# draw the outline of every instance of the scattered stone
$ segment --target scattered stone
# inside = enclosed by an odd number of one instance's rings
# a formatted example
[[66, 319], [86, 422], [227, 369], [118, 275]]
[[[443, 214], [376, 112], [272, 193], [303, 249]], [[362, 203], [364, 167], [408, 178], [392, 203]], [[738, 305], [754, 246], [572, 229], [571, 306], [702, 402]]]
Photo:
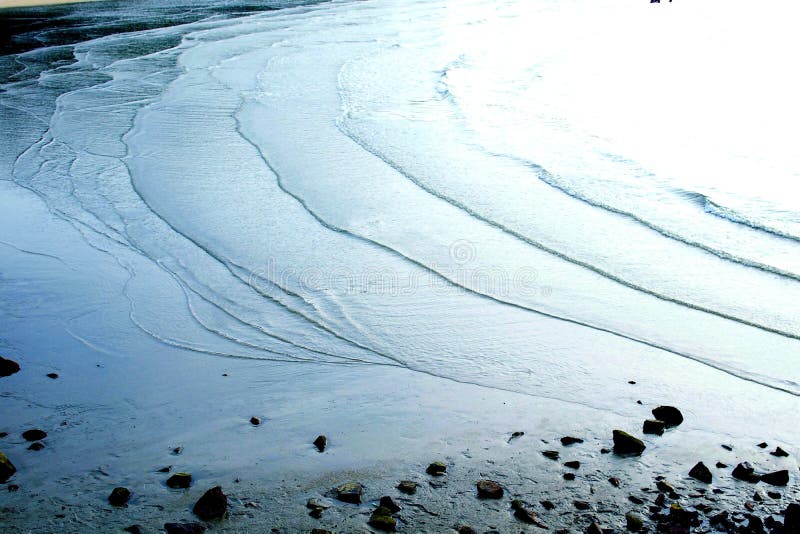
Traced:
[[582, 511], [589, 510], [591, 506], [589, 502], [585, 501], [576, 500], [573, 504], [574, 504], [575, 508]]
[[716, 465], [717, 468], [727, 468], [728, 466], [728, 465], [721, 462], [717, 462]]
[[583, 443], [584, 441], [583, 439], [569, 436], [565, 436], [561, 438], [560, 437], [560, 441], [563, 446], [569, 446], [575, 444]]
[[744, 462], [737, 465], [737, 467], [733, 469], [732, 476], [736, 479], [751, 483], [757, 483], [761, 477], [755, 473], [752, 465], [748, 462]]
[[782, 449], [782, 448], [778, 446], [775, 450], [775, 451], [770, 452], [770, 454], [776, 457], [788, 457], [789, 453]]
[[311, 508], [309, 514], [312, 518], [319, 519], [320, 519], [322, 515], [324, 510], [321, 508]]
[[331, 532], [325, 529], [318, 528], [314, 528], [313, 530], [312, 528], [311, 534], [332, 534]]
[[730, 445], [725, 444], [721, 445], [722, 448], [728, 451], [732, 451], [733, 449], [734, 448]]
[[476, 483], [478, 495], [479, 498], [492, 499], [499, 499], [503, 497], [504, 490], [497, 482], [483, 479], [485, 480], [480, 480]]
[[39, 429], [31, 429], [23, 432], [22, 436], [25, 440], [30, 442], [37, 441], [41, 440], [47, 437], [47, 433]]
[[744, 504], [745, 507], [748, 511], [753, 512], [755, 509], [755, 503], [751, 501], [746, 501]]
[[0, 432], [0, 439], [4, 438], [8, 436], [8, 433], [6, 432]]
[[444, 462], [437, 461], [437, 462], [432, 463], [426, 468], [426, 473], [433, 476], [441, 476], [445, 474], [447, 467]]
[[175, 455], [179, 455], [182, 453], [183, 449], [183, 447], [181, 446], [179, 446], [172, 449], [172, 454]]
[[780, 492], [772, 491], [768, 491], [767, 494], [770, 498], [775, 499], [780, 499], [782, 498], [782, 494]]
[[10, 460], [6, 456], [4, 453], [0, 452], [0, 483], [4, 483], [16, 473], [16, 468]]
[[748, 520], [747, 531], [751, 533], [764, 533], [764, 524], [761, 518], [754, 515], [750, 514], [747, 516]]
[[10, 492], [15, 492], [19, 490], [20, 488], [20, 486], [16, 484], [10, 484], [7, 486], [7, 490]]
[[48, 373], [46, 376], [51, 379], [55, 379], [54, 380], [59, 378], [59, 375], [56, 373]]
[[545, 457], [550, 459], [553, 460], [558, 460], [559, 458], [559, 453], [558, 451], [546, 450], [547, 451], [542, 451], [542, 453]]
[[221, 486], [216, 486], [205, 493], [197, 502], [193, 508], [193, 512], [201, 519], [205, 521], [222, 518], [227, 512], [228, 501], [227, 497], [223, 492]]
[[320, 435], [314, 440], [313, 444], [318, 450], [320, 453], [325, 451], [327, 444], [327, 437], [324, 435]]
[[397, 489], [401, 492], [405, 494], [412, 495], [416, 493], [417, 488], [417, 484], [416, 482], [404, 480], [397, 485]]
[[174, 474], [166, 480], [166, 485], [169, 487], [175, 489], [185, 489], [190, 487], [192, 482], [192, 475], [188, 473], [183, 472], [179, 472]]
[[28, 450], [35, 451], [39, 451], [45, 448], [44, 444], [40, 442], [33, 442], [28, 448]]
[[641, 505], [645, 502], [640, 498], [634, 495], [629, 495], [628, 498], [629, 501], [637, 505]]
[[625, 517], [626, 517], [626, 527], [628, 531], [635, 532], [639, 532], [643, 527], [643, 519], [637, 515], [633, 513], [627, 513]]
[[643, 434], [659, 435], [663, 435], [666, 427], [665, 421], [648, 419], [644, 421], [643, 426]]
[[636, 381], [630, 380], [629, 379], [628, 384], [635, 385], [636, 383]]
[[758, 447], [764, 449], [768, 447], [768, 444], [766, 442], [762, 442], [762, 443], [757, 444]]
[[361, 504], [361, 500], [363, 493], [363, 486], [359, 483], [352, 482], [343, 484], [335, 488], [335, 494], [337, 499], [343, 502], [354, 504]]
[[784, 513], [784, 532], [796, 534], [800, 531], [800, 503], [793, 503], [788, 505]]
[[524, 434], [524, 432], [518, 431], [514, 432], [513, 432], [507, 441], [507, 443], [509, 443], [513, 440], [522, 437]]
[[609, 478], [608, 481], [611, 485], [618, 488], [621, 484], [621, 480], [619, 478], [613, 477], [611, 478]]
[[20, 371], [20, 367], [18, 363], [12, 360], [0, 357], [0, 377], [7, 377], [12, 375]]
[[115, 487], [112, 491], [108, 498], [109, 503], [114, 506], [126, 506], [131, 496], [130, 490], [124, 487]]
[[564, 466], [572, 469], [576, 469], [576, 470], [580, 468], [581, 464], [579, 461], [569, 461], [564, 463]]
[[206, 531], [206, 527], [199, 523], [191, 522], [193, 523], [165, 523], [164, 528], [167, 534], [202, 534]]
[[669, 518], [669, 522], [673, 525], [687, 527], [699, 524], [699, 512], [685, 509], [677, 503], [673, 503], [670, 507]]
[[641, 455], [646, 447], [641, 440], [621, 430], [613, 430], [614, 452], [621, 455]]
[[786, 486], [789, 481], [789, 474], [788, 470], [781, 470], [779, 471], [773, 472], [765, 474], [760, 477], [761, 481], [767, 484], [775, 486]]
[[381, 507], [387, 508], [393, 514], [399, 512], [402, 508], [397, 504], [396, 504], [390, 496], [384, 496], [380, 498], [379, 505]]
[[166, 466], [159, 469], [158, 470], [159, 473], [169, 473], [172, 467], [171, 464], [170, 466]]
[[659, 493], [654, 502], [656, 506], [660, 508], [665, 506], [666, 502], [666, 495], [663, 493]]
[[549, 528], [543, 523], [535, 512], [526, 508], [525, 504], [520, 500], [513, 500], [511, 504], [512, 509], [514, 509], [514, 517], [525, 523], [533, 525], [543, 529]]
[[611, 449], [605, 448], [603, 448], [600, 450], [601, 454], [610, 454], [612, 452]]
[[253, 417], [250, 418], [250, 423], [254, 426], [259, 426], [261, 423], [261, 419], [258, 417], [253, 416]]
[[712, 474], [705, 464], [702, 462], [698, 462], [689, 472], [689, 476], [695, 479], [704, 483], [708, 484], [712, 482]]
[[306, 504], [306, 508], [312, 509], [316, 508], [327, 509], [331, 507], [332, 503], [328, 500], [317, 498], [309, 498]]
[[135, 524], [124, 528], [123, 530], [131, 534], [143, 534], [143, 530], [141, 526], [137, 524]]
[[593, 522], [587, 529], [586, 534], [604, 534], [604, 530], [602, 526], [596, 522]]
[[555, 509], [555, 504], [548, 500], [545, 500], [540, 502], [540, 503], [545, 510], [551, 510]]
[[562, 476], [563, 479], [569, 481], [574, 481], [576, 477], [574, 473], [564, 473]]
[[392, 516], [392, 512], [385, 507], [379, 506], [372, 514], [368, 524], [376, 529], [384, 531], [393, 532], [396, 530], [396, 521]]
[[758, 502], [762, 502], [764, 499], [761, 493], [757, 490], [756, 491], [753, 496], [753, 501]]
[[730, 525], [729, 512], [725, 511], [720, 512], [720, 513], [710, 517], [709, 521], [712, 526], [719, 525], [725, 526]]
[[477, 534], [477, 532], [471, 527], [467, 525], [460, 525], [458, 529], [458, 533], [461, 534]]
[[682, 423], [684, 419], [680, 410], [672, 406], [660, 406], [652, 410], [652, 413], [655, 419], [664, 422], [666, 427], [669, 428], [678, 426]]

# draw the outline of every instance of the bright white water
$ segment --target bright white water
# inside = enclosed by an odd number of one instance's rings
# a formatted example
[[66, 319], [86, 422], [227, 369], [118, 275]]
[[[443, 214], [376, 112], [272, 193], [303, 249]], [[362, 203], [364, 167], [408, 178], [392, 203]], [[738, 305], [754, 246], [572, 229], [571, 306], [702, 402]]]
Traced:
[[[657, 373], [666, 383], [723, 396], [739, 380], [777, 391], [792, 403], [800, 392], [800, 158], [793, 133], [800, 120], [800, 74], [791, 67], [800, 40], [785, 5], [717, 1], [668, 3], [524, 0], [373, 0], [331, 2], [248, 15], [199, 17], [193, 22], [105, 36], [71, 45], [53, 44], [4, 58], [0, 177], [34, 193], [77, 231], [63, 240], [81, 239], [118, 260], [131, 279], [117, 291], [130, 308], [130, 323], [166, 345], [227, 357], [340, 364], [397, 366], [460, 381], [614, 410], [615, 394], [598, 395], [618, 374]], [[103, 334], [84, 323], [75, 337], [113, 352]], [[714, 371], [686, 377], [684, 359], [696, 360]], [[171, 292], [152, 272], [167, 273], [182, 293]]]

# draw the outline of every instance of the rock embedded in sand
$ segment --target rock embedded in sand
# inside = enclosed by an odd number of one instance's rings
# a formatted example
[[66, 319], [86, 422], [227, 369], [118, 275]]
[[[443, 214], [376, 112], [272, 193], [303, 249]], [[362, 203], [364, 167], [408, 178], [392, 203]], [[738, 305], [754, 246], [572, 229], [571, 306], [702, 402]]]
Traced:
[[166, 466], [159, 469], [158, 470], [159, 473], [169, 473], [172, 467], [171, 464], [170, 466]]
[[586, 501], [577, 500], [573, 502], [573, 503], [576, 509], [583, 511], [588, 510], [591, 508], [591, 507], [590, 503]]
[[188, 473], [183, 472], [179, 472], [174, 474], [166, 480], [166, 485], [169, 487], [175, 489], [185, 489], [190, 487], [192, 482], [192, 475]]
[[678, 426], [682, 423], [684, 419], [680, 410], [672, 406], [660, 406], [653, 409], [652, 413], [655, 419], [664, 422], [666, 427], [669, 428]]
[[540, 503], [545, 510], [551, 510], [555, 509], [555, 504], [548, 500], [545, 500], [540, 502]]
[[324, 435], [320, 435], [314, 440], [313, 444], [318, 450], [320, 453], [325, 451], [327, 444], [327, 437]]
[[222, 518], [226, 514], [228, 503], [227, 497], [223, 492], [221, 486], [217, 486], [207, 491], [197, 502], [193, 508], [193, 513], [205, 521]]
[[516, 431], [511, 434], [511, 435], [507, 441], [507, 443], [509, 443], [514, 440], [524, 436], [525, 433], [521, 431]]
[[4, 453], [0, 452], [0, 483], [4, 483], [13, 476], [17, 472], [16, 468], [13, 464], [7, 457]]
[[22, 433], [22, 437], [27, 441], [32, 442], [41, 440], [47, 437], [47, 433], [42, 430], [38, 429], [32, 429], [26, 431]]
[[620, 487], [621, 483], [621, 481], [619, 478], [615, 477], [612, 477], [608, 479], [608, 481], [612, 486], [616, 487]]
[[444, 462], [437, 461], [430, 464], [427, 468], [426, 473], [433, 476], [441, 476], [445, 474], [447, 467]]
[[708, 468], [703, 462], [698, 462], [689, 472], [689, 476], [695, 479], [708, 484], [712, 482], [712, 474]]
[[374, 510], [368, 522], [369, 525], [379, 530], [390, 532], [394, 532], [396, 529], [396, 520], [392, 517], [392, 513], [389, 509], [382, 506], [380, 506]]
[[460, 525], [458, 529], [458, 533], [461, 534], [477, 534], [477, 531], [476, 531], [471, 527], [467, 525]]
[[537, 514], [533, 511], [528, 509], [521, 500], [512, 500], [511, 506], [514, 511], [514, 517], [522, 522], [536, 526], [543, 529], [548, 529], [547, 525], [541, 521]]
[[0, 377], [7, 377], [12, 375], [20, 371], [20, 367], [18, 363], [12, 360], [0, 357]]
[[402, 508], [389, 496], [384, 496], [380, 498], [379, 505], [381, 507], [387, 508], [393, 514], [399, 512]]
[[643, 441], [622, 430], [613, 430], [614, 452], [621, 455], [641, 455], [646, 448]]
[[569, 481], [574, 481], [576, 477], [574, 473], [564, 473], [562, 476], [563, 479]]
[[638, 532], [642, 530], [643, 526], [643, 519], [639, 516], [631, 512], [630, 512], [625, 515], [626, 521], [626, 527], [628, 531], [634, 532]]
[[786, 486], [789, 481], [789, 474], [788, 470], [781, 470], [774, 472], [768, 473], [761, 475], [760, 480], [765, 483], [770, 485], [777, 486]]
[[752, 465], [748, 462], [744, 462], [737, 465], [732, 472], [732, 476], [736, 479], [751, 483], [757, 483], [761, 478], [755, 471]]
[[254, 416], [249, 419], [250, 423], [254, 426], [259, 426], [261, 423], [261, 419], [258, 417]]
[[476, 484], [478, 497], [485, 499], [499, 499], [503, 497], [504, 491], [501, 485], [494, 481], [483, 479], [485, 480], [479, 480]]
[[56, 373], [49, 373], [45, 376], [54, 380], [59, 378], [59, 375]]
[[164, 529], [167, 534], [202, 534], [206, 531], [206, 527], [199, 523], [192, 522], [190, 523], [164, 523]]
[[397, 489], [401, 492], [405, 494], [412, 495], [416, 493], [417, 489], [417, 482], [404, 480], [397, 485]]
[[644, 434], [659, 435], [663, 435], [666, 427], [665, 421], [648, 419], [644, 421], [642, 430]]
[[542, 451], [542, 455], [549, 459], [554, 460], [558, 460], [560, 455], [558, 451], [546, 450], [547, 451]]
[[727, 468], [728, 466], [728, 465], [721, 462], [717, 462], [716, 465], [717, 468]]
[[757, 447], [764, 449], [768, 447], [768, 443], [764, 442], [760, 442], [762, 443], [757, 444]]
[[123, 530], [131, 534], [143, 534], [143, 530], [141, 526], [137, 524], [135, 524], [124, 528]]
[[575, 444], [583, 443], [584, 441], [583, 439], [569, 436], [565, 436], [561, 438], [560, 437], [560, 441], [563, 446], [569, 446]]
[[360, 483], [350, 482], [341, 485], [335, 488], [335, 494], [337, 499], [343, 502], [354, 504], [362, 504], [363, 487]]
[[33, 442], [28, 448], [28, 450], [35, 451], [39, 451], [45, 448], [44, 444], [40, 442]]
[[598, 523], [596, 522], [592, 522], [586, 531], [586, 534], [604, 534], [604, 530], [602, 526]]
[[564, 466], [572, 469], [576, 469], [576, 470], [580, 468], [581, 464], [579, 461], [568, 461], [564, 463]]
[[770, 452], [771, 455], [777, 457], [788, 457], [789, 455], [787, 452], [780, 447], [777, 447], [775, 451]]
[[634, 504], [639, 505], [640, 505], [644, 504], [644, 500], [634, 495], [628, 495], [628, 500]]
[[124, 487], [115, 487], [112, 491], [108, 497], [109, 503], [114, 506], [126, 506], [131, 496], [130, 490]]

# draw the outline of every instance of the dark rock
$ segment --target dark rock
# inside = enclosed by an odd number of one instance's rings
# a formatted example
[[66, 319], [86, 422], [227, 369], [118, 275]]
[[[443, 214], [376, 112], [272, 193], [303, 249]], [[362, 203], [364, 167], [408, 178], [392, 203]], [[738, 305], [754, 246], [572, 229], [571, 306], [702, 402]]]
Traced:
[[749, 514], [748, 517], [748, 523], [746, 528], [746, 532], [754, 534], [761, 534], [765, 533], [763, 520], [759, 517], [755, 515]]
[[768, 491], [767, 494], [770, 498], [775, 499], [781, 499], [782, 497], [781, 493], [774, 491]]
[[586, 534], [604, 534], [604, 530], [603, 527], [596, 522], [594, 522], [586, 529]]
[[630, 380], [629, 379], [628, 384], [635, 385], [636, 383], [636, 381]]
[[133, 525], [131, 525], [123, 529], [125, 532], [129, 532], [131, 534], [143, 534], [143, 530], [141, 526], [137, 524]]
[[206, 527], [199, 523], [191, 522], [193, 523], [164, 523], [164, 529], [167, 534], [202, 534], [206, 531]]
[[775, 451], [770, 452], [771, 455], [778, 457], [788, 457], [789, 455], [787, 452], [780, 447], [777, 447]]
[[699, 514], [697, 511], [684, 509], [678, 503], [674, 503], [670, 506], [669, 517], [670, 524], [686, 527], [699, 525], [700, 521]]
[[726, 527], [726, 530], [730, 529], [731, 523], [728, 511], [722, 511], [720, 513], [710, 517], [708, 522], [713, 526], [721, 526]]
[[641, 455], [646, 447], [642, 441], [635, 437], [621, 430], [613, 430], [614, 452], [621, 455]]
[[560, 441], [563, 446], [569, 446], [575, 444], [583, 443], [584, 441], [583, 439], [569, 436], [565, 436], [561, 438], [560, 437]]
[[7, 486], [7, 490], [10, 492], [15, 492], [19, 490], [20, 488], [20, 486], [16, 484], [10, 484]]
[[114, 506], [126, 506], [131, 496], [130, 490], [124, 487], [115, 487], [112, 491], [108, 498], [109, 503]]
[[753, 496], [753, 501], [758, 502], [762, 502], [764, 499], [757, 489]]
[[426, 469], [426, 473], [433, 476], [441, 476], [445, 474], [447, 467], [445, 463], [436, 461], [438, 462], [431, 463]]
[[766, 442], [762, 442], [762, 443], [757, 444], [758, 447], [764, 449], [768, 447], [768, 444]]
[[575, 508], [582, 511], [589, 510], [591, 506], [589, 502], [577, 500], [573, 503], [575, 507]]
[[564, 467], [565, 466], [572, 469], [576, 469], [576, 470], [580, 468], [581, 464], [579, 461], [569, 461], [564, 463]]
[[59, 375], [56, 373], [48, 373], [46, 376], [49, 378], [54, 379], [54, 380], [59, 378]]
[[667, 428], [678, 426], [682, 423], [684, 419], [680, 410], [672, 406], [660, 406], [652, 410], [652, 413], [655, 419], [659, 420], [664, 422]]
[[600, 452], [602, 453], [600, 454], [610, 454], [612, 452], [611, 449], [605, 448], [601, 448]]
[[620, 487], [621, 483], [621, 481], [619, 478], [613, 477], [611, 478], [609, 478], [608, 481], [612, 486], [616, 487]]
[[545, 500], [540, 503], [545, 510], [551, 510], [555, 509], [555, 504], [548, 500]]
[[223, 492], [221, 486], [216, 486], [205, 493], [197, 502], [193, 508], [193, 513], [203, 520], [207, 521], [222, 518], [227, 512], [228, 501], [227, 497]]
[[574, 473], [564, 473], [562, 476], [563, 479], [568, 481], [572, 481], [575, 480], [576, 477]]
[[760, 479], [764, 483], [775, 486], [786, 486], [789, 481], [789, 474], [788, 470], [782, 470], [773, 472], [761, 475]]
[[755, 503], [751, 501], [748, 501], [744, 503], [745, 508], [749, 511], [751, 512], [755, 510]]
[[37, 441], [41, 440], [47, 437], [47, 433], [39, 429], [31, 429], [23, 432], [22, 436], [25, 440], [30, 442]]
[[318, 528], [314, 528], [313, 530], [312, 528], [311, 534], [332, 534], [329, 530]]
[[401, 492], [405, 494], [412, 495], [416, 493], [417, 487], [417, 483], [412, 481], [402, 481], [397, 485], [397, 489]]
[[643, 519], [637, 515], [633, 513], [627, 513], [625, 517], [626, 517], [626, 527], [628, 531], [635, 532], [639, 532], [643, 527]]
[[172, 449], [172, 454], [175, 455], [179, 455], [182, 453], [183, 449], [183, 447], [181, 446], [179, 446]]
[[190, 487], [192, 482], [192, 476], [188, 473], [180, 472], [174, 474], [166, 480], [166, 485], [169, 487], [175, 489], [185, 489]]
[[171, 464], [170, 466], [166, 466], [159, 469], [158, 470], [159, 473], [169, 473], [172, 467]]
[[314, 498], [309, 498], [306, 503], [306, 507], [310, 509], [320, 509], [324, 510], [330, 508], [333, 504], [329, 501], [324, 499]]
[[643, 426], [643, 434], [662, 435], [664, 433], [666, 426], [665, 422], [660, 420], [654, 420], [650, 419], [644, 421]]
[[737, 467], [733, 469], [732, 476], [736, 479], [752, 483], [756, 483], [760, 480], [760, 476], [755, 473], [752, 465], [748, 462], [744, 462], [737, 465]]
[[788, 505], [784, 513], [784, 532], [788, 534], [796, 534], [800, 533], [800, 503], [793, 503]]
[[313, 445], [317, 448], [319, 452], [323, 452], [326, 448], [327, 444], [327, 437], [324, 435], [320, 435], [314, 440]]
[[717, 468], [727, 468], [728, 466], [728, 465], [721, 462], [717, 462], [716, 465]]
[[44, 444], [40, 442], [33, 442], [28, 448], [28, 450], [37, 451], [39, 451], [45, 448]]
[[309, 515], [313, 518], [317, 519], [321, 518], [323, 513], [324, 509], [320, 508], [313, 508], [309, 511]]
[[478, 495], [479, 498], [492, 499], [499, 499], [503, 497], [504, 490], [497, 482], [489, 480], [479, 480], [476, 484]]
[[0, 432], [0, 439], [4, 438], [8, 436], [8, 433], [6, 432]]
[[728, 451], [732, 451], [733, 449], [734, 448], [730, 445], [725, 444], [721, 445], [722, 448]]
[[708, 484], [712, 482], [712, 474], [705, 464], [702, 462], [698, 462], [689, 472], [689, 476], [697, 480]]
[[352, 482], [343, 484], [335, 488], [335, 495], [338, 500], [353, 504], [360, 504], [363, 493], [363, 486], [359, 483]]
[[518, 431], [514, 432], [513, 432], [507, 441], [509, 443], [513, 440], [522, 437], [524, 434], [524, 432]]
[[0, 452], [0, 483], [4, 483], [13, 476], [17, 472], [16, 468], [10, 460], [6, 456], [4, 453]]
[[379, 506], [372, 514], [368, 524], [373, 527], [379, 530], [391, 532], [396, 531], [396, 520], [392, 517], [392, 513], [389, 509]]
[[250, 423], [254, 426], [259, 426], [261, 423], [261, 419], [258, 417], [253, 416], [253, 417], [250, 418]]
[[382, 496], [379, 502], [379, 506], [388, 509], [393, 514], [399, 512], [402, 508], [397, 504], [396, 504], [390, 496]]
[[12, 360], [0, 357], [0, 377], [7, 377], [12, 375], [20, 371], [20, 367], [18, 363]]
[[536, 513], [526, 507], [522, 501], [518, 500], [513, 500], [511, 505], [514, 510], [514, 517], [522, 522], [536, 526], [543, 529], [548, 529], [547, 525], [543, 523]]
[[666, 503], [666, 495], [663, 493], [659, 493], [659, 494], [654, 501], [656, 505], [660, 507], [664, 507]]
[[558, 460], [559, 458], [559, 453], [558, 451], [546, 450], [547, 451], [542, 451], [542, 453], [545, 457], [550, 459], [553, 460]]
[[634, 495], [629, 495], [628, 498], [629, 501], [637, 505], [641, 505], [645, 502], [640, 498]]
[[477, 532], [471, 527], [467, 525], [460, 525], [458, 529], [458, 533], [461, 534], [477, 534]]

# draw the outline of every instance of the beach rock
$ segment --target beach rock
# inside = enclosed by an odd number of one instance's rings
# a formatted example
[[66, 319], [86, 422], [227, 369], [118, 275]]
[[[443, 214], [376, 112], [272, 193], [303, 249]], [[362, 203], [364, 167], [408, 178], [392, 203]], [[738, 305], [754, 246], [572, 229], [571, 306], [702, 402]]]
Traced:
[[582, 511], [589, 510], [591, 507], [590, 503], [586, 501], [577, 500], [573, 503], [575, 507], [575, 508]]
[[35, 451], [39, 451], [45, 448], [44, 444], [40, 442], [33, 442], [28, 448], [28, 450]]
[[779, 471], [773, 472], [761, 475], [760, 480], [765, 483], [770, 485], [777, 486], [786, 486], [789, 481], [789, 474], [788, 470], [781, 470]]
[[721, 462], [717, 462], [716, 465], [717, 468], [727, 468], [728, 466], [728, 465]]
[[555, 504], [548, 500], [545, 500], [540, 502], [540, 503], [545, 510], [551, 510], [555, 509]]
[[790, 453], [788, 453], [780, 447], [777, 447], [775, 451], [770, 452], [770, 454], [776, 457], [788, 457]]
[[164, 523], [164, 529], [167, 534], [202, 534], [206, 531], [206, 527], [199, 523], [192, 522], [190, 523]]
[[507, 443], [509, 443], [513, 440], [517, 439], [523, 436], [525, 432], [518, 431], [514, 431], [511, 435], [507, 441]]
[[6, 432], [0, 432], [0, 439], [4, 438], [8, 436], [8, 433]]
[[560, 437], [560, 441], [563, 446], [569, 446], [575, 444], [583, 443], [584, 441], [583, 439], [569, 436], [565, 436], [561, 438]]
[[417, 489], [417, 484], [416, 482], [404, 480], [397, 485], [397, 489], [401, 492], [405, 494], [412, 495], [416, 493]]
[[172, 454], [175, 455], [180, 455], [183, 451], [183, 447], [181, 446], [177, 446], [179, 447], [174, 447], [172, 450]]
[[143, 534], [143, 530], [141, 526], [137, 524], [135, 524], [124, 528], [123, 530], [131, 534]]
[[4, 453], [0, 452], [0, 483], [4, 483], [13, 476], [17, 472], [16, 468], [13, 464], [7, 457]]
[[502, 487], [497, 482], [483, 479], [485, 480], [480, 480], [476, 483], [478, 495], [479, 498], [492, 499], [499, 499], [503, 497], [504, 491]]
[[390, 532], [394, 532], [396, 529], [396, 521], [392, 516], [392, 512], [387, 508], [380, 506], [374, 510], [368, 522], [369, 525], [379, 530]]
[[56, 373], [48, 373], [46, 376], [49, 378], [54, 380], [59, 378], [59, 375]]
[[576, 470], [580, 468], [581, 464], [579, 461], [569, 461], [564, 463], [564, 466], [572, 469], [576, 469]]
[[523, 502], [519, 500], [514, 500], [511, 504], [512, 509], [514, 509], [514, 517], [522, 522], [536, 526], [543, 529], [548, 529], [547, 525], [543, 523], [536, 513], [526, 508]]
[[800, 533], [800, 503], [793, 503], [788, 505], [788, 506], [784, 512], [784, 532], [788, 534], [796, 534]]
[[659, 435], [663, 435], [665, 430], [666, 426], [665, 422], [660, 420], [645, 420], [643, 424], [643, 434]]
[[15, 484], [10, 484], [7, 486], [7, 490], [10, 492], [15, 492], [19, 490], [20, 488], [20, 486]]
[[757, 447], [764, 449], [768, 447], [768, 443], [764, 442], [760, 442], [762, 443], [757, 444]]
[[670, 524], [686, 527], [695, 526], [700, 523], [699, 513], [694, 510], [689, 510], [685, 509], [677, 503], [673, 503], [670, 507], [669, 514], [669, 520]]
[[250, 423], [254, 426], [259, 426], [261, 423], [261, 419], [258, 417], [253, 416], [253, 417], [250, 418]]
[[23, 432], [22, 436], [25, 440], [30, 442], [37, 441], [41, 440], [47, 437], [47, 433], [39, 429], [31, 429]]
[[318, 528], [314, 528], [313, 530], [312, 528], [311, 534], [332, 534], [329, 530]]
[[7, 377], [12, 375], [20, 371], [20, 367], [18, 363], [12, 360], [0, 357], [0, 377]]
[[626, 527], [628, 531], [635, 532], [639, 532], [643, 527], [643, 519], [637, 515], [631, 512], [626, 514]]
[[320, 435], [314, 440], [313, 444], [318, 450], [320, 453], [324, 451], [327, 445], [327, 437], [324, 435]]
[[115, 487], [112, 491], [108, 498], [109, 503], [114, 506], [126, 506], [131, 496], [130, 490], [124, 487]]
[[733, 449], [734, 448], [730, 445], [725, 444], [721, 445], [722, 448], [728, 451], [732, 451]]
[[672, 495], [676, 493], [675, 489], [672, 485], [667, 482], [663, 480], [658, 480], [656, 484], [657, 489], [661, 492]]
[[562, 476], [563, 479], [568, 481], [572, 481], [575, 480], [576, 477], [574, 473], [563, 473]]
[[221, 486], [216, 486], [205, 493], [197, 502], [193, 508], [194, 514], [206, 521], [222, 518], [227, 512], [228, 501], [227, 497], [223, 492]]
[[613, 451], [612, 450], [604, 447], [605, 448], [601, 448], [600, 453], [603, 454], [609, 454]]
[[352, 482], [343, 484], [335, 488], [335, 495], [337, 499], [343, 502], [354, 504], [361, 504], [361, 501], [363, 493], [363, 486], [359, 483]]
[[732, 472], [732, 476], [736, 479], [751, 483], [756, 483], [760, 480], [760, 476], [755, 473], [752, 465], [748, 462], [744, 462], [737, 465]]
[[682, 423], [684, 419], [680, 410], [672, 406], [660, 406], [652, 410], [652, 413], [655, 419], [664, 422], [667, 428], [678, 426]]
[[604, 530], [602, 526], [598, 523], [596, 522], [592, 522], [586, 531], [586, 534], [604, 534]]
[[752, 514], [747, 514], [748, 523], [746, 529], [742, 529], [746, 532], [750, 534], [761, 534], [765, 533], [763, 520], [759, 517]]
[[560, 455], [558, 451], [546, 450], [547, 451], [542, 451], [542, 453], [545, 457], [550, 459], [553, 460], [558, 460]]
[[641, 455], [646, 448], [643, 442], [639, 439], [621, 430], [613, 430], [614, 452], [620, 455]]
[[169, 473], [172, 467], [171, 464], [170, 466], [166, 466], [161, 468], [157, 470], [160, 473]]
[[312, 509], [319, 508], [324, 510], [329, 508], [333, 505], [331, 502], [325, 499], [315, 498], [308, 498], [306, 505], [307, 508]]
[[608, 479], [608, 482], [613, 486], [618, 488], [621, 484], [621, 480], [618, 478], [616, 477], [612, 477]]
[[399, 512], [402, 508], [389, 496], [380, 497], [379, 506], [387, 509], [393, 514]]
[[458, 527], [458, 533], [461, 534], [477, 534], [477, 532], [471, 527], [467, 525], [462, 525]]
[[192, 482], [192, 475], [188, 473], [183, 472], [179, 472], [174, 474], [166, 480], [166, 485], [169, 487], [175, 489], [185, 489], [190, 487]]
[[447, 467], [444, 462], [437, 461], [437, 462], [432, 463], [427, 467], [426, 472], [427, 474], [435, 476], [441, 476], [445, 474]]
[[660, 507], [664, 507], [666, 503], [666, 495], [663, 493], [659, 493], [654, 502], [656, 506]]
[[644, 500], [634, 495], [628, 495], [628, 500], [634, 504], [639, 505], [640, 505], [644, 504]]
[[712, 474], [705, 464], [702, 462], [698, 462], [689, 472], [689, 476], [695, 479], [708, 484], [712, 482]]

